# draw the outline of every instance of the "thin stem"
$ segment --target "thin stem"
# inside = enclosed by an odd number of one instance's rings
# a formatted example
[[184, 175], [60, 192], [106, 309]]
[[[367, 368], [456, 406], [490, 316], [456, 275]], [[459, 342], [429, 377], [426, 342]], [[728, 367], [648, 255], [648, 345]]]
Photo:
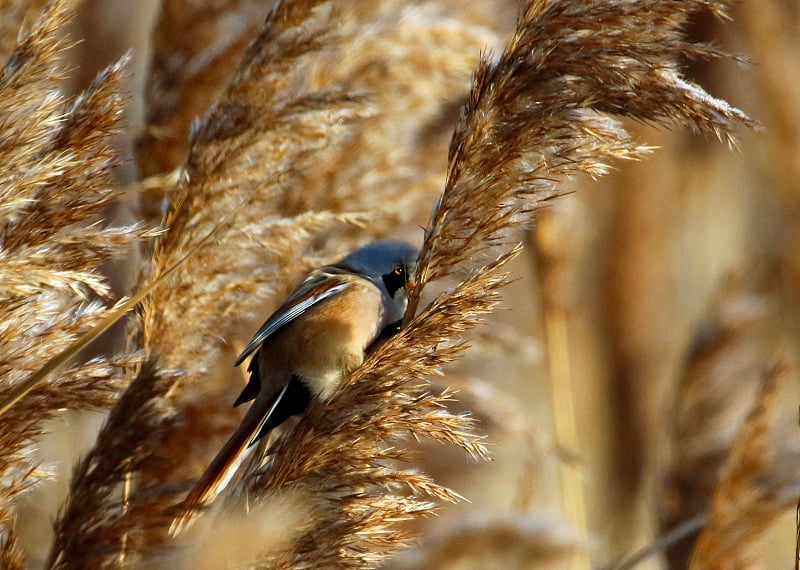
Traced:
[[704, 513], [695, 516], [687, 520], [666, 533], [658, 537], [652, 542], [630, 555], [614, 566], [601, 568], [601, 570], [629, 570], [651, 556], [668, 549], [673, 545], [678, 542], [703, 528], [708, 523], [708, 515]]

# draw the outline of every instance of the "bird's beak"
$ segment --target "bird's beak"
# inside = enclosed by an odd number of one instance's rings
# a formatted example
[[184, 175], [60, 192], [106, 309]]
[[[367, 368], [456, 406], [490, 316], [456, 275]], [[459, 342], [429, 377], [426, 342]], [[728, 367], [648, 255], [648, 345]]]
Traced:
[[416, 283], [414, 279], [409, 279], [411, 280], [406, 281], [404, 285], [404, 288], [407, 294], [410, 295], [413, 289], [416, 287]]

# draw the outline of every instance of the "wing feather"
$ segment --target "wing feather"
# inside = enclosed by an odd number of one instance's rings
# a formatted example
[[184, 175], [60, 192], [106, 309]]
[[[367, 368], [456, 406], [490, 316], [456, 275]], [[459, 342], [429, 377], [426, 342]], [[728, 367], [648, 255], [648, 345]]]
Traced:
[[313, 276], [305, 281], [291, 297], [264, 323], [241, 353], [237, 358], [234, 365], [238, 366], [251, 354], [260, 347], [265, 340], [281, 328], [300, 316], [313, 306], [340, 293], [348, 287], [349, 283], [341, 278], [335, 278], [330, 275], [324, 274]]

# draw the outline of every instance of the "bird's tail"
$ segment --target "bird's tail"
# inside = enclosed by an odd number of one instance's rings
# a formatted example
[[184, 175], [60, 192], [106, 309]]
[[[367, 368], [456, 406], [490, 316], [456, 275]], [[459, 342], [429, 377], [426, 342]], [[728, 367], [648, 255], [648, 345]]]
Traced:
[[173, 538], [190, 527], [198, 516], [203, 508], [211, 504], [228, 485], [245, 459], [254, 448], [250, 446], [262, 431], [286, 391], [286, 387], [275, 400], [262, 402], [257, 399], [250, 408], [240, 424], [199, 479], [183, 503], [183, 510], [173, 521], [170, 527], [170, 534]]

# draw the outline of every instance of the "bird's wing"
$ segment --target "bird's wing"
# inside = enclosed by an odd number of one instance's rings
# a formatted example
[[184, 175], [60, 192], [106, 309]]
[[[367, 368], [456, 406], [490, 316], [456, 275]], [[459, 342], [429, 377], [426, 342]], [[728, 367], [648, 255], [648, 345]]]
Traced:
[[287, 324], [300, 316], [315, 305], [342, 292], [349, 284], [346, 280], [339, 276], [326, 273], [315, 273], [302, 284], [273, 315], [268, 318], [234, 362], [237, 367], [251, 354], [271, 335]]
[[254, 448], [250, 446], [288, 391], [288, 382], [274, 399], [257, 399], [247, 412], [241, 423], [219, 452], [195, 485], [183, 503], [184, 510], [171, 524], [170, 535], [174, 537], [190, 526], [203, 508], [213, 502], [229, 483], [242, 463]]

